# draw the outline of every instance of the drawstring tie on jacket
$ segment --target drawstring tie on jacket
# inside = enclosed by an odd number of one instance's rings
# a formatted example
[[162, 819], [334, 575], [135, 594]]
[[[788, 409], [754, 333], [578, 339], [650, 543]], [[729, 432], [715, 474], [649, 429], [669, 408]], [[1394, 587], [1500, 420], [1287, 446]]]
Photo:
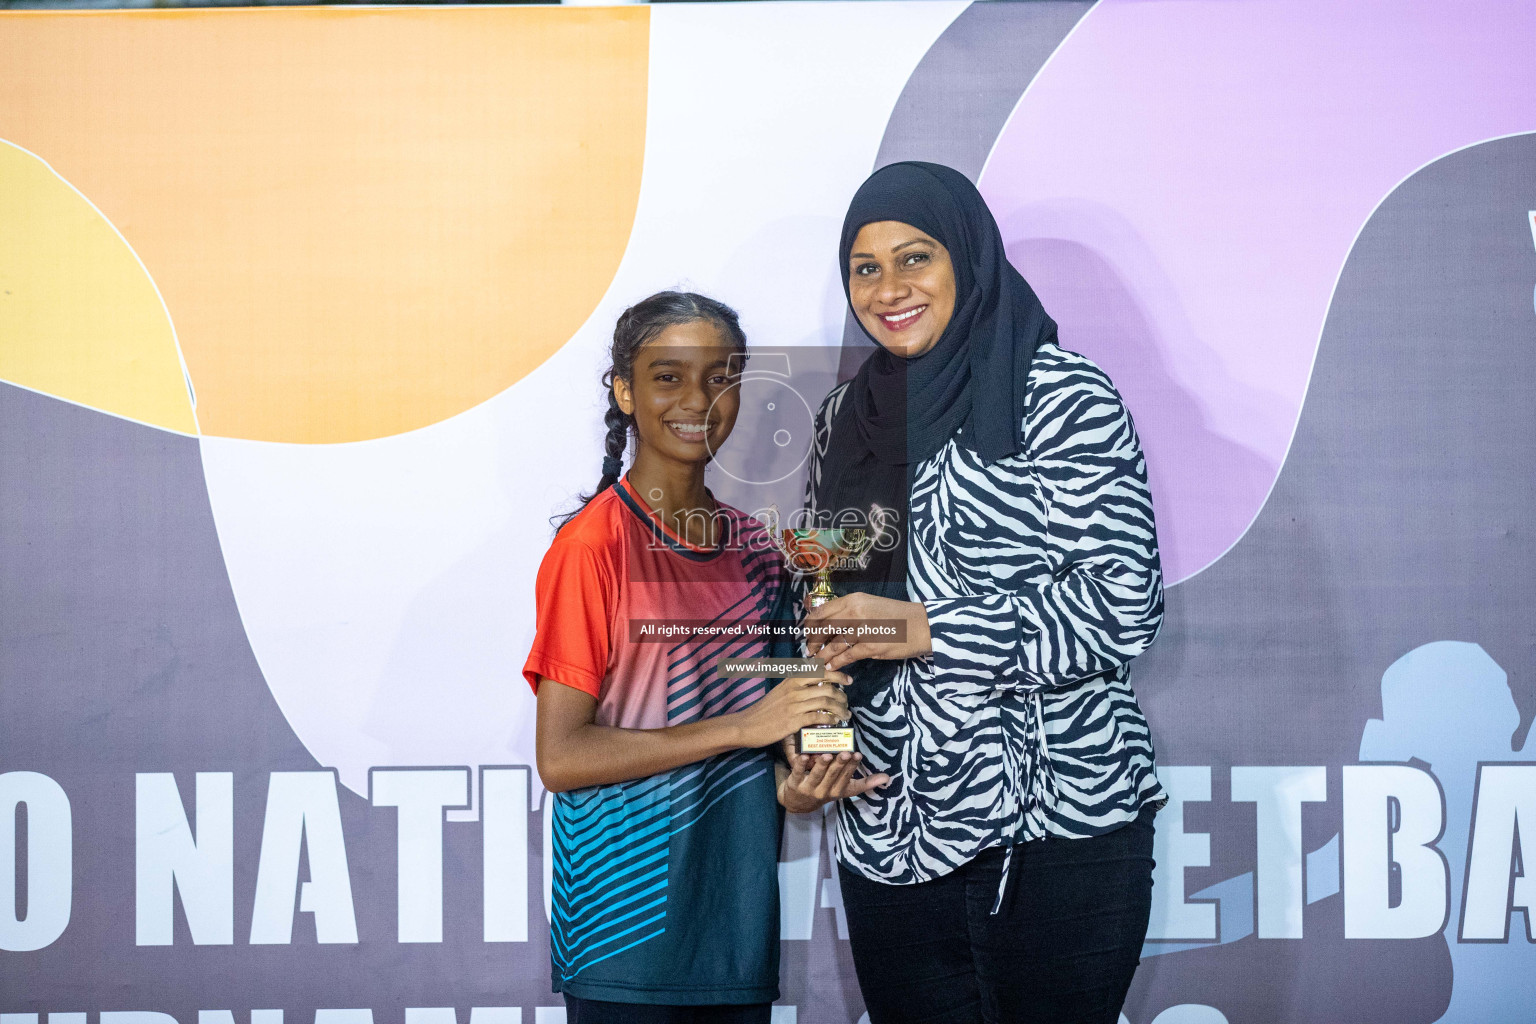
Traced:
[[994, 916], [1010, 907], [1017, 890], [1017, 885], [1010, 885], [1014, 871], [1013, 859], [1016, 845], [1020, 842], [1015, 832], [1004, 840], [1003, 848], [1004, 852], [998, 889], [990, 915]]
[[998, 889], [990, 915], [997, 915], [1002, 908], [1007, 891], [1011, 872], [1011, 864], [1015, 839], [1012, 835], [1005, 839], [1000, 881]]
[[[1003, 859], [998, 889], [990, 915], [997, 915], [1009, 905], [1017, 886], [1009, 887], [1013, 869], [1013, 857], [1016, 845], [1021, 841], [1019, 837], [1026, 827], [1022, 819], [1010, 834], [1003, 838]], [[1029, 765], [1042, 766], [1050, 755], [1040, 695], [1037, 691], [1024, 697], [1033, 704], [1033, 725], [1037, 731], [1032, 737], [1026, 733], [1021, 745]], [[1036, 798], [1029, 788], [1026, 780], [1024, 799], [1026, 806], [1032, 804]], [[1021, 773], [1027, 781], [1032, 772], [1026, 770]]]

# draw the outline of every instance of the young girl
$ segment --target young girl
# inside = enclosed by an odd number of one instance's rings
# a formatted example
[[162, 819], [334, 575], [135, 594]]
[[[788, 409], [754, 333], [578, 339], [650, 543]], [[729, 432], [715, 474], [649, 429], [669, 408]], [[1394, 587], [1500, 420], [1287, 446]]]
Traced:
[[[561, 526], [537, 577], [537, 633], [524, 673], [537, 694], [537, 768], [553, 798], [552, 987], [566, 997], [569, 1024], [767, 1023], [778, 988], [777, 857], [780, 821], [774, 799], [799, 812], [882, 783], [885, 777], [854, 780], [855, 756], [796, 758], [778, 767], [767, 751], [804, 726], [847, 719], [846, 701], [827, 681], [846, 682], [840, 673], [781, 681], [720, 676], [717, 661], [769, 655], [769, 642], [746, 636], [653, 634], [645, 626], [716, 625], [789, 617], [781, 562], [756, 520], [716, 501], [704, 485], [705, 466], [735, 425], [745, 340], [733, 310], [701, 295], [663, 291], [625, 310], [614, 331], [604, 472], [595, 495]], [[633, 433], [635, 464], [620, 480], [621, 460]]]

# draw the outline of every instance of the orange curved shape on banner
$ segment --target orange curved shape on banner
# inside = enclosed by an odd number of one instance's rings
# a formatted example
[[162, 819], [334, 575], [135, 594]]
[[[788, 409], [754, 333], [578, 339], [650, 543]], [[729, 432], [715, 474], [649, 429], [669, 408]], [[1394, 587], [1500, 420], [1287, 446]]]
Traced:
[[94, 206], [36, 155], [0, 140], [0, 379], [129, 419], [189, 434], [197, 430], [172, 327], [157, 291], [132, 249]]
[[606, 291], [627, 244], [638, 200], [644, 149], [649, 20], [645, 7], [580, 10], [545, 8], [28, 13], [0, 15], [0, 135], [40, 155], [101, 208], [142, 258], [170, 309], [197, 397], [197, 417], [204, 434], [285, 442], [346, 442], [394, 434], [444, 420], [497, 394], [538, 366], [579, 328]]

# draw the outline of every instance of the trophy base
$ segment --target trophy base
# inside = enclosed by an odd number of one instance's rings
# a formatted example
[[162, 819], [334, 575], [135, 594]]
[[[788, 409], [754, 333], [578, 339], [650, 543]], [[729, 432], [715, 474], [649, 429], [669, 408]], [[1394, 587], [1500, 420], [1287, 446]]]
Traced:
[[801, 729], [797, 736], [796, 751], [801, 754], [808, 754], [852, 752], [854, 748], [854, 729], [850, 726], [812, 726]]

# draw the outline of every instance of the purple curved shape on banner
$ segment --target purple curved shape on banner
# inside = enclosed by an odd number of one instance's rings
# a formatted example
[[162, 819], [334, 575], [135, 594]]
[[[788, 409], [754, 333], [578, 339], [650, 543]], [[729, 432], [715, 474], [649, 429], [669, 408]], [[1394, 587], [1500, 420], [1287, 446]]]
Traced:
[[999, 138], [979, 183], [1003, 229], [1010, 255], [1059, 322], [1063, 344], [1095, 359], [1110, 373], [1129, 403], [1147, 450], [1167, 581], [1177, 583], [1208, 567], [1239, 539], [1265, 501], [1291, 440], [1335, 282], [1358, 231], [1381, 200], [1410, 173], [1448, 152], [1494, 137], [1536, 129], [1536, 5], [1489, 2], [1328, 4], [1285, 2], [1159, 4], [1106, 0], [1089, 12], [1031, 84]]

